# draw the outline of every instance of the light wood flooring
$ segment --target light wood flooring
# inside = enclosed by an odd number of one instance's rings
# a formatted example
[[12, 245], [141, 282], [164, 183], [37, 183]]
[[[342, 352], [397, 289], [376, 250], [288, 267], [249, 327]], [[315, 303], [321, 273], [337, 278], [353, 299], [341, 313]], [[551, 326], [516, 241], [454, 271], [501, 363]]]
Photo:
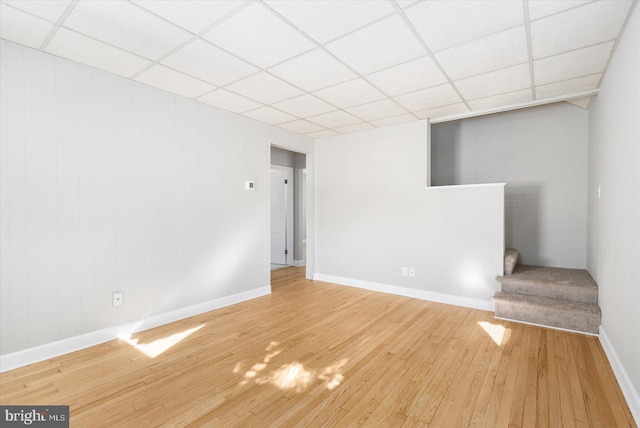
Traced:
[[199, 426], [298, 427], [386, 426], [395, 427], [508, 427], [636, 426], [597, 337], [495, 320], [492, 313], [324, 283], [304, 280], [304, 267], [272, 271], [273, 294], [133, 335], [129, 341], [117, 340], [0, 375], [0, 404], [70, 404], [72, 427], [195, 427]]

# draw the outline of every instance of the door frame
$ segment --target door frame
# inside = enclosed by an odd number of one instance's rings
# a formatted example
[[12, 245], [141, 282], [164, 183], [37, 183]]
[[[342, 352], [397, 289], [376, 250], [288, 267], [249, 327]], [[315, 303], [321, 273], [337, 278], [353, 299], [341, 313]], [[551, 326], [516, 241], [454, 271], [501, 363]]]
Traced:
[[295, 197], [294, 190], [294, 168], [285, 166], [272, 164], [270, 166], [270, 170], [276, 170], [284, 172], [287, 182], [285, 186], [285, 195], [286, 211], [285, 220], [286, 224], [285, 228], [286, 240], [286, 264], [292, 267], [294, 259], [294, 201]]

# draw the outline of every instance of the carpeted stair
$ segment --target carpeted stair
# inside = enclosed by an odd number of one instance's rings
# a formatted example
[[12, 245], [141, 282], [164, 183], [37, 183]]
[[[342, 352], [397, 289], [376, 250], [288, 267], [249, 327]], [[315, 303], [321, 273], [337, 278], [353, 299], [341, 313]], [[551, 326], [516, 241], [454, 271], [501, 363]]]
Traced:
[[[495, 304], [495, 317], [544, 325], [582, 332], [595, 334], [599, 332], [601, 313], [598, 304], [598, 287], [588, 272], [584, 270], [517, 265], [518, 256], [507, 248], [505, 252], [505, 275], [496, 278], [502, 285], [502, 291], [495, 294], [493, 299]], [[510, 264], [515, 256], [514, 269], [506, 269]]]

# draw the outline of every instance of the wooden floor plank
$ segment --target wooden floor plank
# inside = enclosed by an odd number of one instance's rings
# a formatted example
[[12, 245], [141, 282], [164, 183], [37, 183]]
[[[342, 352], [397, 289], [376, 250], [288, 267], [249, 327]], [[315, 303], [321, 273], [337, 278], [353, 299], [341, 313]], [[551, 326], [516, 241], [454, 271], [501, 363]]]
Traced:
[[[601, 346], [596, 337], [495, 320], [492, 313], [304, 279], [304, 268], [287, 268], [272, 272], [272, 294], [132, 335], [128, 340], [117, 340], [0, 374], [0, 404], [69, 404], [72, 426], [117, 427], [219, 427], [242, 426], [262, 427], [371, 426], [410, 427], [433, 426], [516, 426], [531, 427], [562, 426], [636, 426]], [[143, 352], [180, 333], [187, 336], [152, 358]]]

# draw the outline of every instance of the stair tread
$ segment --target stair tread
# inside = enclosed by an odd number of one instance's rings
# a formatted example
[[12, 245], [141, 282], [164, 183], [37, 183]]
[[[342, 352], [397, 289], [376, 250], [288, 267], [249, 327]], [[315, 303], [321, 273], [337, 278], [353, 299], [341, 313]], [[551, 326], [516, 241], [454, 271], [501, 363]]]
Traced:
[[598, 305], [593, 303], [586, 303], [554, 298], [530, 295], [502, 292], [498, 292], [493, 296], [494, 301], [498, 301], [512, 304], [534, 306], [548, 308], [554, 310], [566, 312], [581, 312], [596, 315], [600, 315], [601, 311]]
[[504, 254], [504, 275], [506, 276], [512, 274], [514, 270], [517, 265], [520, 253], [517, 249], [511, 248], [506, 248]]
[[503, 282], [508, 281], [512, 283], [543, 283], [550, 286], [558, 286], [580, 288], [587, 290], [597, 290], [597, 285], [587, 270], [548, 267], [524, 265], [518, 265], [510, 276], [498, 276], [496, 281]]

